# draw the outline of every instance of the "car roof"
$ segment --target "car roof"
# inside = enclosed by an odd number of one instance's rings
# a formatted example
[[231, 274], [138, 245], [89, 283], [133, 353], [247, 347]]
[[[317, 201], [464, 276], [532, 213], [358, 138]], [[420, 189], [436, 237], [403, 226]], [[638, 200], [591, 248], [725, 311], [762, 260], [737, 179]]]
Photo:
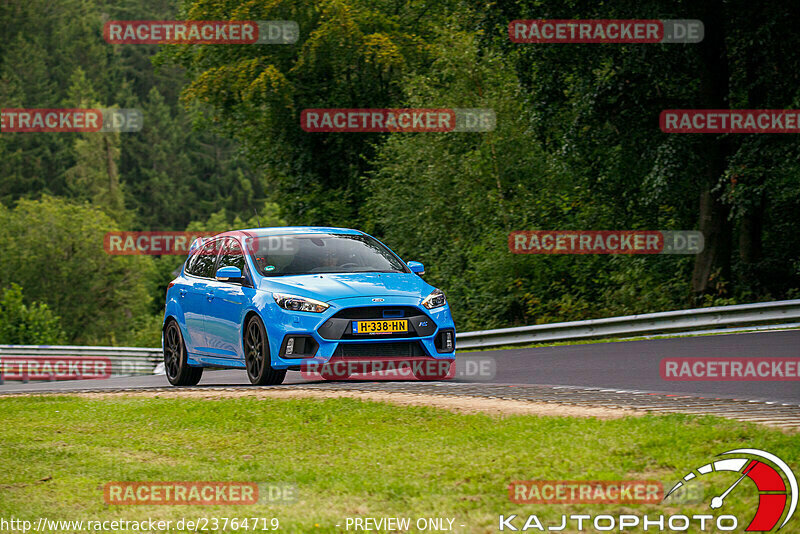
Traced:
[[333, 233], [349, 235], [364, 235], [361, 231], [347, 228], [308, 226], [288, 226], [286, 227], [268, 227], [237, 230], [221, 233], [214, 237], [234, 236], [243, 234], [247, 237], [262, 237], [278, 235], [307, 234], [312, 234], [317, 233], [321, 234], [328, 233]]

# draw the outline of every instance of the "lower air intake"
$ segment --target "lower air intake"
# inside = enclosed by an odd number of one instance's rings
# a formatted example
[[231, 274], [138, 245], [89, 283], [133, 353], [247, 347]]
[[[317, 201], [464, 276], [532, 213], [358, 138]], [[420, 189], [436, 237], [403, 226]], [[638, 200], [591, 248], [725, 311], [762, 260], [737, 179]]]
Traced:
[[378, 357], [411, 357], [424, 356], [425, 354], [418, 342], [389, 342], [387, 343], [340, 343], [334, 353], [333, 357], [357, 357], [361, 358]]

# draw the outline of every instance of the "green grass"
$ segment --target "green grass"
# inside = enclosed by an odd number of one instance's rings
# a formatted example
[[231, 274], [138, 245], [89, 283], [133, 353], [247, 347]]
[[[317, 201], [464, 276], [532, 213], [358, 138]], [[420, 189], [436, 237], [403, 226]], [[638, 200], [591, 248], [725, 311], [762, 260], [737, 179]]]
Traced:
[[[456, 532], [496, 532], [499, 514], [536, 514], [556, 525], [563, 513], [709, 513], [708, 505], [522, 505], [509, 502], [506, 489], [512, 479], [611, 480], [653, 478], [671, 482], [724, 451], [740, 447], [761, 448], [779, 455], [800, 473], [800, 438], [796, 435], [719, 418], [670, 415], [608, 420], [523, 416], [460, 415], [436, 408], [406, 407], [349, 399], [316, 400], [312, 399], [285, 400], [233, 398], [219, 400], [116, 397], [96, 400], [62, 396], [0, 398], [0, 466], [0, 517], [94, 520], [199, 517], [278, 517], [283, 532], [343, 532], [345, 517], [455, 517]], [[107, 481], [246, 481], [295, 484], [300, 496], [295, 504], [271, 506], [107, 506], [101, 489]], [[738, 515], [742, 532], [757, 503], [753, 486], [743, 484], [727, 498], [724, 511]], [[718, 474], [703, 480], [707, 503], [735, 480], [732, 475]], [[796, 517], [781, 533], [800, 532], [800, 521]]]

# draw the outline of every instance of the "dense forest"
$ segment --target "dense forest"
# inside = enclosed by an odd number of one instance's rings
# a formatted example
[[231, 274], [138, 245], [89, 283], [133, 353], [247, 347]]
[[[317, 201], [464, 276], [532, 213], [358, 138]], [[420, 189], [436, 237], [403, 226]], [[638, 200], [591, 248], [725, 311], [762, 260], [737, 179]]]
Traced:
[[[795, 134], [666, 134], [658, 126], [663, 109], [800, 109], [800, 11], [793, 1], [696, 0], [658, 1], [525, 0], [485, 3], [455, 0], [320, 0], [316, 1], [172, 0], [13, 0], [0, 3], [0, 108], [136, 108], [142, 110], [145, 127], [136, 133], [0, 133], [0, 343], [54, 343], [159, 346], [165, 289], [183, 257], [113, 256], [103, 251], [103, 235], [115, 230], [169, 230], [218, 231], [262, 225], [325, 225], [359, 228], [381, 239], [405, 259], [424, 262], [428, 281], [447, 292], [460, 331], [800, 297], [800, 145]], [[637, 19], [700, 19], [706, 36], [697, 44], [518, 44], [508, 38], [508, 21], [529, 18]], [[507, 247], [510, 231], [537, 230], [702, 230], [706, 248], [698, 255], [515, 255]], [[300, 128], [300, 113], [307, 108], [405, 108], [488, 108], [496, 111], [496, 128], [490, 132], [404, 133], [309, 133]], [[110, 44], [103, 39], [103, 24], [110, 20], [278, 20], [297, 21], [300, 31], [297, 43], [269, 45], [166, 45]]]

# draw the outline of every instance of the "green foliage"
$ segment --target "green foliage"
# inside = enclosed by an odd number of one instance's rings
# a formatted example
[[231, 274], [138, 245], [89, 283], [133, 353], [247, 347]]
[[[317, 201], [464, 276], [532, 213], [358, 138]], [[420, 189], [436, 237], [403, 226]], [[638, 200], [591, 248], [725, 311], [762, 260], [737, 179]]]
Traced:
[[380, 234], [405, 257], [426, 263], [426, 280], [448, 292], [459, 329], [467, 330], [581, 319], [680, 308], [689, 294], [686, 259], [675, 257], [642, 258], [618, 257], [516, 255], [509, 253], [506, 239], [510, 231], [524, 229], [603, 229], [621, 224], [603, 205], [597, 206], [583, 176], [570, 173], [530, 128], [531, 112], [509, 60], [495, 51], [480, 52], [474, 35], [452, 32], [440, 37], [432, 73], [409, 78], [406, 97], [411, 106], [422, 106], [425, 101], [441, 107], [480, 107], [497, 111], [497, 130], [484, 134], [455, 133], [438, 136], [393, 133], [380, 150], [373, 173], [367, 178], [370, 197], [367, 206], [373, 230]]
[[[55, 3], [42, 0], [4, 3], [0, 7], [0, 33], [3, 37], [3, 45], [0, 49], [0, 100], [4, 108], [39, 108], [80, 107], [71, 97], [79, 96], [104, 103], [112, 102], [119, 78], [109, 64], [109, 48], [103, 41], [98, 29], [102, 27], [101, 13], [93, 3], [80, 0], [66, 0]], [[65, 173], [75, 162], [73, 134], [32, 133], [3, 135], [0, 144], [0, 201], [8, 205], [18, 198], [37, 197], [42, 194], [69, 195]], [[98, 90], [92, 94], [78, 95], [69, 92], [78, 71]]]
[[[0, 99], [5, 107], [126, 107], [143, 109], [143, 131], [123, 134], [0, 134], [0, 288], [19, 282], [28, 297], [58, 314], [67, 342], [157, 344], [166, 286], [184, 257], [109, 256], [101, 251], [102, 234], [113, 229], [214, 231], [291, 224], [322, 224], [362, 228], [383, 239], [404, 257], [425, 262], [428, 280], [447, 292], [461, 330], [580, 319], [678, 308], [796, 297], [800, 292], [800, 149], [792, 135], [664, 135], [657, 126], [660, 110], [672, 108], [800, 108], [800, 52], [795, 5], [784, 0], [762, 5], [742, 0], [664, 1], [519, 0], [481, 5], [456, 1], [399, 3], [386, 0], [279, 0], [271, 2], [184, 0], [179, 8], [170, 0], [64, 0], [55, 4], [34, 0], [0, 3]], [[702, 229], [711, 218], [700, 218], [700, 196], [710, 198], [719, 232], [706, 237], [706, 256], [548, 256], [511, 254], [506, 246], [509, 231], [544, 229]], [[699, 18], [705, 22], [706, 40], [694, 45], [521, 45], [508, 41], [508, 20], [534, 18]], [[303, 108], [410, 107], [492, 108], [497, 114], [497, 129], [489, 133], [307, 134], [298, 123]], [[103, 20], [294, 20], [300, 25], [297, 44], [268, 46], [108, 45], [101, 34]]]
[[231, 214], [224, 208], [212, 214], [204, 221], [194, 221], [187, 226], [186, 231], [191, 232], [202, 232], [206, 231], [219, 233], [236, 229], [242, 229], [262, 227], [268, 227], [285, 226], [287, 222], [279, 216], [279, 207], [276, 203], [266, 202], [251, 214], [237, 212]]
[[245, 153], [256, 168], [263, 169], [271, 187], [270, 199], [280, 204], [282, 215], [294, 223], [357, 226], [365, 196], [361, 177], [370, 167], [368, 162], [374, 155], [373, 143], [383, 138], [383, 134], [343, 135], [308, 134], [300, 128], [300, 112], [307, 108], [381, 108], [397, 106], [402, 98], [402, 81], [406, 75], [429, 65], [429, 45], [446, 13], [457, 5], [451, 0], [433, 3], [346, 0], [327, 0], [314, 4], [292, 1], [261, 3], [232, 0], [220, 2], [185, 2], [186, 17], [199, 20], [291, 20], [299, 23], [300, 40], [292, 46], [266, 46], [164, 47], [159, 61], [172, 61], [186, 68], [191, 80], [184, 92], [184, 100], [213, 107], [212, 119], [224, 132], [240, 141]]
[[37, 201], [21, 200], [13, 210], [0, 207], [0, 251], [0, 288], [15, 282], [24, 287], [29, 299], [46, 303], [59, 316], [68, 339], [72, 342], [94, 344], [121, 344], [127, 341], [125, 334], [132, 319], [148, 314], [153, 280], [152, 258], [141, 256], [112, 256], [103, 251], [103, 240], [106, 232], [118, 230], [117, 224], [98, 208], [46, 196]]
[[251, 171], [236, 157], [236, 146], [200, 123], [195, 125], [192, 120], [198, 109], [187, 111], [173, 102], [168, 102], [159, 88], [153, 87], [142, 101], [141, 108], [146, 119], [141, 133], [124, 134], [120, 167], [126, 193], [126, 205], [136, 212], [138, 227], [156, 230], [183, 228], [192, 221], [205, 219], [209, 213], [222, 209], [233, 211], [243, 210], [250, 213], [264, 200], [266, 185], [262, 176]]
[[[796, 109], [800, 96], [797, 82], [800, 65], [795, 6], [790, 2], [773, 2], [766, 8], [744, 1], [621, 1], [603, 4], [590, 0], [525, 0], [499, 3], [481, 18], [484, 48], [503, 51], [518, 74], [531, 110], [530, 123], [537, 136], [570, 172], [583, 177], [606, 221], [616, 227], [697, 228], [706, 233], [706, 250], [697, 256], [691, 288], [698, 304], [729, 299], [741, 301], [786, 297], [800, 282], [796, 268], [800, 238], [792, 229], [800, 222], [800, 150], [793, 135], [668, 135], [658, 129], [658, 116], [664, 109]], [[691, 45], [558, 45], [521, 45], [510, 42], [507, 35], [508, 21], [535, 12], [537, 18], [560, 18], [559, 13], [582, 19], [650, 19], [697, 18], [705, 24], [704, 42]], [[702, 209], [701, 194], [709, 200]]]
[[22, 287], [13, 282], [9, 287], [0, 291], [0, 344], [58, 344], [64, 341], [65, 335], [60, 326], [60, 318], [51, 311], [46, 304], [34, 302], [27, 306], [23, 301]]
[[[184, 228], [187, 224], [223, 207], [229, 209], [252, 208], [265, 198], [264, 176], [253, 172], [236, 157], [236, 147], [230, 141], [194, 123], [196, 108], [186, 112], [178, 102], [178, 95], [185, 81], [182, 70], [165, 66], [155, 70], [150, 60], [158, 47], [145, 45], [110, 45], [102, 39], [103, 20], [171, 20], [176, 16], [174, 4], [160, 0], [114, 2], [69, 0], [54, 4], [40, 0], [0, 5], [0, 32], [4, 43], [0, 50], [0, 99], [4, 108], [17, 107], [35, 108], [122, 107], [142, 109], [145, 127], [139, 133], [69, 134], [33, 133], [0, 135], [0, 202], [10, 207], [18, 198], [36, 198], [47, 194], [88, 201], [100, 206], [125, 229], [171, 230]], [[181, 200], [181, 209], [175, 209], [175, 199]]]
[[125, 346], [153, 348], [161, 346], [161, 331], [163, 320], [163, 304], [157, 313], [150, 315], [142, 314], [133, 318], [129, 323], [126, 328], [120, 331], [119, 344]]
[[[131, 214], [125, 212], [124, 192], [119, 178], [120, 133], [115, 132], [105, 133], [90, 132], [78, 135], [73, 145], [75, 164], [64, 173], [71, 199], [89, 201], [125, 226], [130, 224]], [[68, 101], [78, 108], [100, 108], [92, 83], [87, 79], [82, 69], [78, 66], [71, 78], [71, 84], [68, 94]]]

